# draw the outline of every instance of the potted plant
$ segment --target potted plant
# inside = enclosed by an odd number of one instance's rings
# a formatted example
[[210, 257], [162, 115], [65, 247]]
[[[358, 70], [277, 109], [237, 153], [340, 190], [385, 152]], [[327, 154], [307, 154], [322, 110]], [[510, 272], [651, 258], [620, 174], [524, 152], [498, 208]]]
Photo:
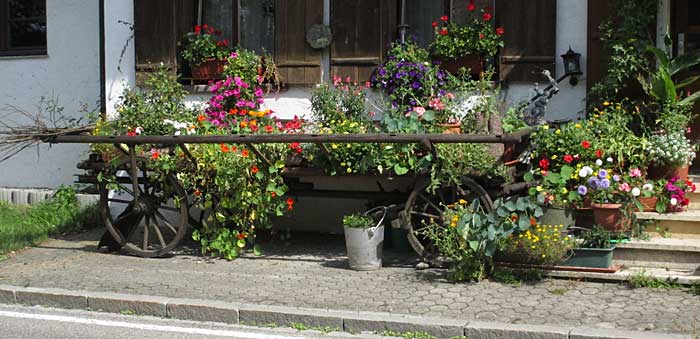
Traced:
[[525, 231], [514, 234], [507, 241], [504, 251], [499, 257], [504, 261], [522, 264], [553, 266], [561, 264], [566, 258], [573, 246], [573, 238], [569, 237], [562, 226], [558, 225], [535, 224]]
[[[563, 165], [559, 172], [544, 170], [540, 170], [541, 179], [538, 186], [530, 188], [529, 195], [536, 197], [538, 204], [543, 207], [544, 214], [539, 220], [542, 225], [561, 225], [564, 229], [575, 224], [576, 219], [574, 206], [581, 200], [581, 196], [576, 190], [572, 189], [575, 179], [575, 169], [568, 165]], [[534, 177], [527, 176], [529, 179]]]
[[206, 24], [195, 26], [193, 31], [187, 34], [181, 54], [183, 59], [190, 63], [193, 79], [200, 80], [208, 80], [220, 78], [226, 64], [226, 60], [230, 53], [229, 44], [227, 39], [219, 39], [222, 32]]
[[571, 256], [561, 265], [565, 266], [580, 267], [603, 268], [609, 268], [612, 266], [613, 252], [616, 246], [612, 243], [613, 235], [611, 232], [599, 226], [595, 226], [590, 230], [584, 230], [577, 238], [576, 243], [576, 247], [572, 249]]
[[662, 191], [658, 199], [656, 206], [656, 211], [659, 213], [674, 212], [682, 212], [690, 203], [689, 198], [686, 197], [686, 193], [695, 191], [695, 186], [690, 180], [683, 180], [678, 177], [672, 178], [662, 185]]
[[696, 156], [695, 149], [691, 143], [682, 132], [677, 132], [652, 135], [649, 140], [648, 153], [651, 159], [651, 164], [648, 169], [648, 176], [652, 179], [669, 179], [674, 177], [678, 177], [682, 180], [688, 179], [688, 168]]
[[[343, 221], [346, 245], [349, 267], [354, 270], [361, 271], [368, 271], [380, 269], [382, 264], [384, 233], [384, 227], [382, 224], [387, 212], [387, 208], [382, 206], [372, 209], [361, 214], [352, 214], [343, 217]], [[378, 222], [374, 221], [378, 212], [380, 217]]]
[[609, 173], [606, 169], [600, 168], [587, 179], [587, 186], [580, 186], [578, 191], [584, 195], [589, 194], [590, 196], [595, 224], [613, 232], [622, 232], [627, 230], [630, 225], [628, 203], [631, 196], [631, 187], [629, 183], [623, 182], [620, 176]]
[[439, 20], [432, 23], [435, 34], [434, 40], [430, 45], [430, 50], [434, 60], [440, 63], [440, 67], [453, 74], [458, 74], [461, 67], [468, 68], [472, 75], [478, 75], [483, 69], [484, 57], [490, 57], [496, 54], [499, 47], [504, 47], [502, 36], [505, 30], [501, 27], [494, 28], [492, 24], [493, 15], [487, 7], [477, 12], [475, 4], [471, 1], [468, 8], [471, 17], [464, 26], [449, 20], [449, 16], [442, 16]]

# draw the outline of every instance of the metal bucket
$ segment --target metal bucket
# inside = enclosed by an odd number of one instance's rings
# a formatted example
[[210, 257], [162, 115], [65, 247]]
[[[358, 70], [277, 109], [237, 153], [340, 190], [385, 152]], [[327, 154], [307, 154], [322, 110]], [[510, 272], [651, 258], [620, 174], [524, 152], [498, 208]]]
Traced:
[[384, 227], [382, 224], [386, 216], [387, 208], [382, 206], [370, 210], [364, 213], [366, 215], [371, 215], [381, 211], [381, 217], [374, 227], [364, 228], [344, 228], [346, 246], [349, 265], [351, 269], [359, 271], [368, 271], [380, 269], [382, 264], [384, 233]]

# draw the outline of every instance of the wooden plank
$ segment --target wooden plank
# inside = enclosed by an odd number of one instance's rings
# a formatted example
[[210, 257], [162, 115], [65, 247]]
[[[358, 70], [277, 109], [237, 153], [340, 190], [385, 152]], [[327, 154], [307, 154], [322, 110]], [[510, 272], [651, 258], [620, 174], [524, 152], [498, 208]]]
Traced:
[[509, 0], [504, 2], [499, 0], [496, 4], [496, 25], [504, 28], [506, 33], [504, 39], [505, 47], [500, 50], [499, 71], [501, 80], [514, 81], [540, 81], [541, 68], [549, 69], [554, 75], [556, 56], [556, 0]]
[[588, 13], [596, 13], [596, 15], [588, 15], [587, 20], [587, 54], [586, 65], [587, 91], [590, 91], [591, 87], [602, 80], [606, 73], [609, 56], [604, 47], [601, 37], [599, 26], [608, 16], [611, 9], [609, 1], [605, 0], [588, 0]]
[[157, 64], [162, 62], [170, 67], [175, 67], [177, 55], [176, 47], [177, 39], [175, 28], [175, 17], [176, 5], [173, 1], [167, 0], [134, 0], [134, 39], [136, 54], [136, 64]]
[[321, 23], [323, 18], [323, 0], [276, 0], [275, 33], [275, 56], [277, 65], [284, 82], [290, 84], [313, 84], [320, 81], [321, 51], [312, 49], [306, 42], [306, 31], [312, 25]]

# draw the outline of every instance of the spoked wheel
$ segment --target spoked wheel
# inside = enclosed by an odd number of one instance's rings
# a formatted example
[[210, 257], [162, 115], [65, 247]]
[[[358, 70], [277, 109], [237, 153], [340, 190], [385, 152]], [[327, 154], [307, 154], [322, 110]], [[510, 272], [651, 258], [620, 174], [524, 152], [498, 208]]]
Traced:
[[428, 238], [421, 234], [429, 227], [436, 227], [433, 225], [443, 225], [444, 221], [443, 215], [447, 205], [458, 203], [462, 198], [470, 203], [476, 199], [480, 200], [480, 207], [486, 212], [493, 210], [493, 204], [488, 194], [484, 188], [472, 179], [466, 177], [462, 179], [462, 184], [458, 186], [454, 184], [446, 184], [438, 188], [433, 192], [429, 192], [427, 188], [430, 184], [429, 180], [419, 181], [411, 193], [401, 214], [402, 222], [409, 227], [408, 234], [408, 240], [415, 252], [425, 260], [429, 262], [435, 261], [439, 256], [438, 251]]
[[[132, 254], [143, 257], [158, 257], [169, 253], [179, 242], [187, 232], [189, 209], [187, 195], [177, 179], [172, 173], [156, 180], [152, 178], [153, 172], [149, 171], [147, 158], [137, 157], [134, 162], [128, 158], [120, 159], [111, 166], [112, 172], [106, 173], [109, 186], [104, 181], [100, 186], [100, 208], [101, 216], [109, 232], [116, 242]], [[136, 184], [132, 179], [135, 174]], [[137, 166], [134, 171], [132, 163]]]

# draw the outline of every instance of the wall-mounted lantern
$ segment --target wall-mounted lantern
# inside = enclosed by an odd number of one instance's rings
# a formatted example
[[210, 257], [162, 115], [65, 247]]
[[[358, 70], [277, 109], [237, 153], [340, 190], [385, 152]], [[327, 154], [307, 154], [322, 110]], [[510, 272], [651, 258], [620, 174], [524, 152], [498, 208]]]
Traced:
[[581, 54], [573, 51], [570, 46], [568, 50], [565, 54], [561, 55], [564, 63], [565, 77], [568, 76], [570, 77], [569, 83], [573, 86], [576, 86], [578, 83], [578, 76], [583, 74], [581, 70], [580, 60]]

